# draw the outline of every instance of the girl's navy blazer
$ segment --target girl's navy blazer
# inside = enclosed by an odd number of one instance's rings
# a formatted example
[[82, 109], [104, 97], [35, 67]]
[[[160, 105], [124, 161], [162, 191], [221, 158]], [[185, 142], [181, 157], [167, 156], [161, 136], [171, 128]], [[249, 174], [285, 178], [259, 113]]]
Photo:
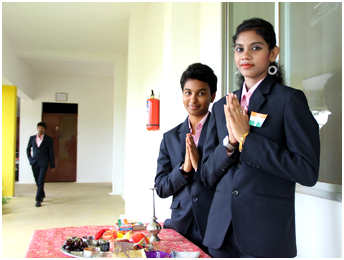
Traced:
[[[295, 183], [307, 186], [312, 186], [316, 184], [318, 177], [320, 148], [319, 127], [308, 107], [307, 100], [303, 92], [277, 83], [269, 74], [258, 87], [250, 98], [248, 114], [252, 111], [268, 115], [265, 121], [261, 127], [251, 126], [241, 153], [237, 150], [232, 156], [228, 157], [223, 142], [224, 137], [228, 135], [224, 112], [225, 97], [216, 102], [212, 109], [212, 116], [209, 122], [206, 141], [203, 154], [203, 164], [201, 172], [195, 177], [202, 179], [207, 187], [217, 187], [210, 211], [204, 243], [208, 247], [216, 249], [221, 248], [230, 224], [232, 223], [235, 238], [241, 251], [247, 254], [259, 257], [294, 257], [297, 253], [296, 246], [294, 196], [295, 198]], [[236, 92], [240, 102], [242, 88]]]

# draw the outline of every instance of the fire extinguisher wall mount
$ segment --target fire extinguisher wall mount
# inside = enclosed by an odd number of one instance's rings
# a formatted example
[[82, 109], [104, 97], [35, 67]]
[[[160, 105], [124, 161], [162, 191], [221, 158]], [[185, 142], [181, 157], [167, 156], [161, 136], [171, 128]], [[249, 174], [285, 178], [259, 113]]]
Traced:
[[146, 126], [148, 131], [154, 131], [159, 130], [159, 99], [155, 98], [154, 96], [154, 92], [155, 91], [151, 90], [151, 95], [149, 99], [147, 99], [147, 106], [148, 122]]

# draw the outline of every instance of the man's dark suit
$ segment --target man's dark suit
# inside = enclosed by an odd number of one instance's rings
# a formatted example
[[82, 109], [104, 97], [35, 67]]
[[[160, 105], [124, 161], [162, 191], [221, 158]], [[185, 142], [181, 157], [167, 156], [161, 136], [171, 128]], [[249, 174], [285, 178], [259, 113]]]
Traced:
[[[184, 178], [179, 169], [185, 158], [185, 150], [186, 144], [185, 142], [186, 134], [190, 132], [188, 124], [188, 118], [183, 123], [164, 134], [160, 149], [158, 160], [157, 174], [155, 180], [155, 187], [157, 187], [157, 193], [159, 197], [166, 198], [173, 195], [173, 200], [171, 206], [172, 212], [171, 219], [167, 219], [164, 224], [164, 228], [171, 228], [183, 235], [186, 234], [190, 226], [196, 224], [199, 229], [201, 236], [200, 240], [201, 246], [204, 237], [208, 214], [215, 189], [215, 187], [211, 188], [205, 187], [203, 183], [199, 180], [192, 179], [188, 181]], [[211, 114], [209, 113], [207, 120], [203, 126], [198, 145], [198, 149], [200, 157], [198, 169], [201, 169], [202, 154], [203, 146], [205, 141], [208, 124]]]
[[[204, 244], [210, 248], [219, 249], [222, 245], [230, 225], [232, 222], [234, 235], [240, 250], [246, 254], [258, 257], [294, 257], [296, 253], [295, 217], [294, 204], [295, 182], [312, 187], [317, 181], [318, 177], [320, 144], [317, 123], [309, 110], [306, 98], [302, 91], [287, 87], [277, 83], [268, 75], [258, 87], [250, 98], [248, 115], [252, 111], [268, 115], [261, 128], [251, 126], [241, 154], [237, 149], [231, 157], [227, 156], [226, 149], [223, 145], [223, 140], [228, 134], [226, 126], [224, 111], [225, 97], [214, 104], [203, 155], [203, 165], [201, 173], [201, 178], [208, 187], [217, 187], [209, 214], [208, 224]], [[240, 101], [242, 88], [235, 92]]]
[[[54, 152], [53, 145], [53, 139], [45, 134], [43, 139], [39, 147], [37, 147], [36, 140], [36, 135], [30, 137], [27, 148], [27, 155], [31, 165], [37, 187], [36, 201], [42, 201], [45, 196], [44, 189], [44, 182], [47, 170], [50, 162], [50, 167], [55, 168]], [[31, 146], [33, 151], [33, 155], [31, 155]]]

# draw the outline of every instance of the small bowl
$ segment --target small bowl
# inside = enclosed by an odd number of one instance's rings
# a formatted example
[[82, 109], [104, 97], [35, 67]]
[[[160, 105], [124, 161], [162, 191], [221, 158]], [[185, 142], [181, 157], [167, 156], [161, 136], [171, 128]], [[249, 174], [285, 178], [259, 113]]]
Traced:
[[87, 243], [89, 247], [94, 247], [99, 245], [99, 240], [95, 240], [95, 236], [84, 236], [83, 238]]
[[84, 248], [83, 253], [83, 257], [87, 258], [91, 258], [94, 255], [99, 252], [99, 248], [93, 247], [86, 247], [88, 248]]

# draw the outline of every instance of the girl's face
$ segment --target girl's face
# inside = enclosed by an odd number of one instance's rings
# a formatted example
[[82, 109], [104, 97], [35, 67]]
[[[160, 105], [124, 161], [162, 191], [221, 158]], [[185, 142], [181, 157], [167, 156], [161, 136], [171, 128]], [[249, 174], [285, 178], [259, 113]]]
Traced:
[[255, 84], [266, 76], [268, 72], [267, 72], [271, 62], [275, 60], [278, 54], [278, 47], [276, 46], [273, 50], [269, 51], [269, 46], [265, 41], [262, 36], [258, 35], [253, 29], [249, 31], [245, 31], [239, 34], [236, 41], [235, 45], [235, 49], [234, 56], [236, 65], [239, 70], [244, 77], [247, 88], [251, 88]]

